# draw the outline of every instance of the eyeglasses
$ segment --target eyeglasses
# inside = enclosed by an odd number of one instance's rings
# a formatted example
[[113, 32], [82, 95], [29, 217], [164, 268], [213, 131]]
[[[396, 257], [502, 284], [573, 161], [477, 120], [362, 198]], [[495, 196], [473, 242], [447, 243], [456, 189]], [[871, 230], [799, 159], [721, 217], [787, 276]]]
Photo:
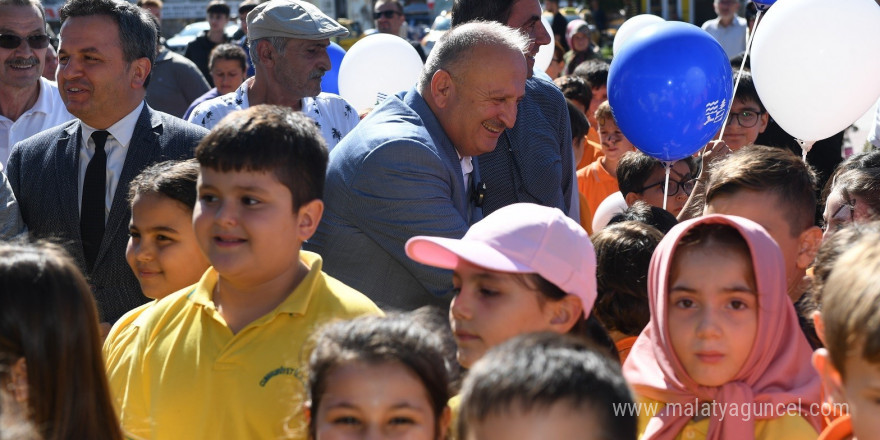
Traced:
[[844, 203], [836, 209], [833, 215], [822, 226], [823, 231], [827, 231], [831, 229], [835, 231], [841, 229], [845, 226], [854, 222], [855, 201]]
[[[691, 178], [683, 181], [678, 181], [671, 179], [669, 181], [669, 191], [668, 196], [674, 196], [678, 194], [679, 190], [682, 190], [685, 194], [689, 196], [695, 187], [696, 179]], [[660, 180], [662, 181], [643, 187], [641, 190], [633, 192], [642, 193], [651, 188], [659, 186], [662, 190], [666, 180]]]
[[12, 34], [2, 34], [0, 37], [0, 47], [7, 49], [15, 49], [21, 46], [22, 40], [26, 40], [31, 49], [43, 49], [47, 47], [49, 43], [49, 36], [44, 34], [40, 35], [34, 35], [26, 37], [22, 37]]
[[388, 10], [384, 11], [374, 12], [374, 19], [378, 19], [381, 17], [383, 17], [387, 19], [391, 19], [392, 18], [398, 14], [400, 14], [400, 12], [392, 10]]
[[754, 127], [758, 122], [760, 115], [766, 112], [759, 112], [753, 111], [748, 110], [736, 113], [731, 113], [731, 116], [728, 120], [728, 126], [735, 118], [741, 127], [748, 128]]

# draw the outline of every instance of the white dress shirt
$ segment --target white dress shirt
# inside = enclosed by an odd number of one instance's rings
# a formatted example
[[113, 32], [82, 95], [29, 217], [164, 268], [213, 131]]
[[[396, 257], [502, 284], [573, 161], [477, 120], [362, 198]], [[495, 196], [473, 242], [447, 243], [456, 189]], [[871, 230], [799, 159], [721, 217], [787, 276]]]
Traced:
[[[144, 102], [141, 102], [133, 111], [106, 129], [110, 133], [105, 144], [105, 150], [107, 158], [107, 163], [105, 205], [105, 222], [108, 217], [120, 176], [137, 121], [143, 109]], [[85, 175], [88, 164], [95, 153], [95, 145], [91, 137], [92, 133], [99, 130], [82, 123], [81, 144], [85, 148], [80, 148], [79, 155], [78, 190], [78, 208], [81, 209], [83, 188]]]
[[58, 91], [56, 83], [40, 77], [39, 82], [39, 94], [34, 106], [26, 111], [15, 121], [0, 115], [0, 164], [5, 167], [14, 144], [39, 132], [64, 123], [75, 118], [66, 109]]

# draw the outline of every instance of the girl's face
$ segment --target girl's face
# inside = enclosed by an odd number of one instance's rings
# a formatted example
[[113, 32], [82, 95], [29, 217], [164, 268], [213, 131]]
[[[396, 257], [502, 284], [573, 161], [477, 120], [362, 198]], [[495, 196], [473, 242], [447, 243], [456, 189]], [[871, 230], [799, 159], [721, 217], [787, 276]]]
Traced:
[[[325, 381], [327, 385], [318, 408], [313, 410], [316, 440], [357, 439], [380, 439], [433, 440], [438, 438], [434, 413], [427, 390], [417, 375], [399, 362], [387, 362], [376, 364], [355, 361], [332, 368]], [[444, 425], [439, 438], [443, 438], [445, 431]]]
[[130, 237], [126, 251], [126, 259], [138, 280], [145, 296], [155, 299], [159, 299], [197, 282], [210, 265], [208, 261], [199, 248], [192, 225], [192, 211], [176, 200], [154, 193], [147, 193], [136, 196], [133, 202], [130, 226]]
[[754, 271], [749, 257], [727, 247], [708, 247], [698, 245], [688, 247], [676, 252], [670, 275], [668, 311], [668, 330], [673, 350], [689, 376], [698, 384], [704, 386], [720, 386], [734, 379], [749, 355], [757, 332], [758, 317], [757, 312], [758, 303]]
[[589, 48], [590, 42], [590, 38], [586, 33], [577, 32], [572, 37], [572, 49], [576, 52], [581, 52], [585, 51]]
[[458, 348], [457, 357], [460, 364], [466, 368], [470, 368], [489, 349], [515, 336], [528, 332], [555, 330], [552, 324], [557, 304], [551, 301], [538, 301], [543, 294], [539, 290], [529, 288], [518, 279], [519, 275], [488, 270], [460, 259], [454, 271], [453, 282], [455, 295], [450, 306], [450, 322]]

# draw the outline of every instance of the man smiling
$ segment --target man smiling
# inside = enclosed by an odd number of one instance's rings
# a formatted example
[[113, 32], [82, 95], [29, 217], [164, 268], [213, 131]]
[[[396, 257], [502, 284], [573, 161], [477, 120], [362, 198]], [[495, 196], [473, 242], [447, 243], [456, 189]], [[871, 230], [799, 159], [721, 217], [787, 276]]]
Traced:
[[500, 136], [516, 122], [518, 104], [525, 92], [527, 40], [516, 31], [495, 23], [479, 23], [455, 28], [445, 35], [431, 53], [415, 88], [385, 100], [331, 152], [325, 192], [326, 209], [318, 230], [305, 247], [322, 255], [328, 273], [364, 293], [383, 308], [414, 309], [430, 303], [448, 307], [452, 285], [449, 272], [415, 263], [406, 256], [403, 245], [411, 236], [428, 234], [460, 239], [472, 223], [481, 217], [473, 201], [480, 199], [481, 190], [473, 191], [479, 179], [477, 164], [470, 158], [494, 150]]

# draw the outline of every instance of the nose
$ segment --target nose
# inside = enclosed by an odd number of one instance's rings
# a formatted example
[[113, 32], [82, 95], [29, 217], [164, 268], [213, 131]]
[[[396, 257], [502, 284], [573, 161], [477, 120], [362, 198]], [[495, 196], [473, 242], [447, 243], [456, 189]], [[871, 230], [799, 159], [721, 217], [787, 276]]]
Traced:
[[505, 104], [503, 110], [499, 114], [499, 119], [504, 125], [507, 129], [512, 129], [516, 121], [517, 114], [518, 110], [518, 104], [516, 101], [512, 101]]
[[453, 299], [450, 306], [450, 317], [461, 320], [466, 320], [472, 318], [472, 310], [470, 302], [470, 296], [464, 287]]
[[332, 69], [332, 64], [330, 60], [329, 54], [328, 54], [326, 47], [318, 61], [317, 67], [321, 69], [325, 72]]
[[535, 25], [533, 38], [538, 46], [541, 46], [549, 44], [551, 40], [550, 34], [549, 33], [544, 25], [542, 20], [539, 20]]
[[217, 224], [223, 226], [228, 227], [236, 225], [238, 213], [236, 208], [235, 203], [222, 201], [217, 203], [219, 204], [216, 210], [214, 217]]
[[721, 328], [718, 321], [719, 318], [711, 307], [703, 307], [700, 312], [699, 321], [697, 327], [697, 336], [702, 339], [711, 339], [719, 337], [721, 334]]
[[153, 260], [155, 257], [155, 246], [148, 240], [141, 239], [140, 241], [133, 245], [134, 253], [136, 260], [142, 262], [147, 262]]

